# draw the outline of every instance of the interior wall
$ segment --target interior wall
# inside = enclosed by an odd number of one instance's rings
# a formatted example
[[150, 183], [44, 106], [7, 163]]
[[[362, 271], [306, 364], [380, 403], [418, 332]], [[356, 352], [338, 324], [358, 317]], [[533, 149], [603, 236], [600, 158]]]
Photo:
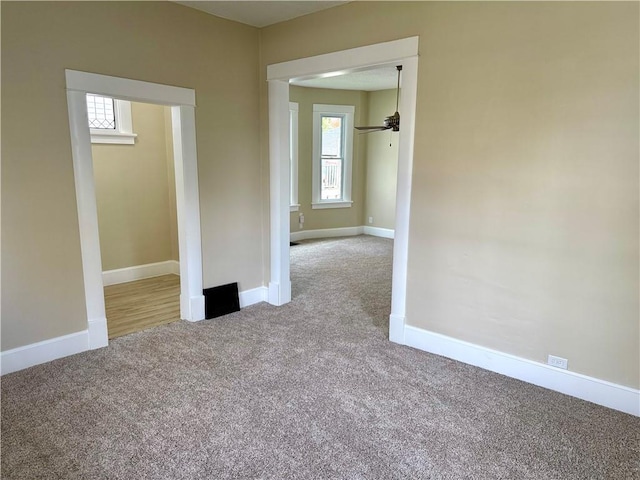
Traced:
[[87, 326], [75, 192], [65, 86], [65, 68], [196, 89], [196, 124], [203, 258], [203, 282], [206, 287], [237, 281], [242, 291], [263, 285], [262, 244], [265, 221], [258, 206], [262, 203], [259, 152], [258, 30], [170, 2], [7, 2], [2, 4], [1, 28], [2, 162], [2, 351], [85, 330]]
[[353, 141], [352, 180], [352, 206], [348, 208], [312, 209], [312, 163], [313, 141], [313, 104], [350, 105], [355, 106], [354, 123], [359, 126], [368, 120], [368, 92], [346, 90], [308, 88], [291, 85], [290, 90], [290, 101], [299, 103], [298, 132], [298, 201], [300, 208], [298, 212], [291, 212], [291, 232], [299, 231], [298, 214], [303, 213], [305, 218], [304, 230], [350, 227], [363, 225], [366, 176], [365, 164], [367, 151], [366, 136], [354, 134]]
[[178, 232], [174, 217], [171, 213], [175, 211], [175, 184], [169, 185], [169, 169], [174, 167], [168, 163], [164, 106], [131, 102], [133, 130], [137, 135], [134, 145], [106, 144], [92, 144], [92, 149], [102, 264], [103, 271], [111, 270], [165, 261], [173, 259], [172, 245], [178, 241], [171, 237]]
[[[395, 216], [397, 181], [399, 132], [384, 131], [366, 134], [367, 144], [366, 169], [365, 208], [365, 224], [369, 226], [388, 229], [395, 229]], [[368, 92], [368, 118], [367, 125], [381, 125], [384, 119], [394, 113], [396, 108], [396, 89]], [[371, 217], [372, 222], [368, 222]]]
[[[634, 388], [640, 387], [639, 236], [639, 5], [634, 2], [355, 2], [261, 29], [261, 56], [263, 185], [268, 186], [268, 117], [265, 72], [269, 64], [418, 35], [420, 56], [408, 258], [407, 324], [546, 364], [548, 353], [567, 358], [569, 370]], [[383, 19], [385, 28], [371, 28]], [[262, 201], [268, 206], [267, 187]]]

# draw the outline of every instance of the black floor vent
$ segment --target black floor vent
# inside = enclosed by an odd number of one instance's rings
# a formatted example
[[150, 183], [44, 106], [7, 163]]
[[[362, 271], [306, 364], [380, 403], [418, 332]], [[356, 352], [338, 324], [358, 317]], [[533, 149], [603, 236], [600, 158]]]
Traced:
[[230, 284], [204, 289], [203, 292], [205, 299], [205, 318], [208, 319], [214, 318], [234, 312], [240, 311], [238, 288], [238, 283], [232, 283]]

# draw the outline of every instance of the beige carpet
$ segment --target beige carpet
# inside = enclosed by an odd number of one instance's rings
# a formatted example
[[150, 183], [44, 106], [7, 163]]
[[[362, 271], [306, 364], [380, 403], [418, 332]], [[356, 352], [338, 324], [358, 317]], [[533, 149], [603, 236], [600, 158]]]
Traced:
[[391, 240], [363, 237], [304, 242], [292, 248], [293, 303], [279, 308], [260, 303], [231, 315], [194, 324], [179, 322], [113, 340], [110, 346], [2, 377], [2, 479], [228, 479], [232, 478], [459, 479], [639, 479], [640, 419], [469, 366], [388, 342], [386, 325], [390, 302]]

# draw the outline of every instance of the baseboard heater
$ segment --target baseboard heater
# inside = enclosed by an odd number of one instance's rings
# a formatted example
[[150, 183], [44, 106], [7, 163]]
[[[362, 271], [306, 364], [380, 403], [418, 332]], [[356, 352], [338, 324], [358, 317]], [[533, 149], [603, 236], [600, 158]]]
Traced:
[[240, 311], [238, 287], [237, 282], [224, 285], [203, 289], [203, 294], [205, 298], [205, 318], [208, 319], [219, 317], [234, 312]]

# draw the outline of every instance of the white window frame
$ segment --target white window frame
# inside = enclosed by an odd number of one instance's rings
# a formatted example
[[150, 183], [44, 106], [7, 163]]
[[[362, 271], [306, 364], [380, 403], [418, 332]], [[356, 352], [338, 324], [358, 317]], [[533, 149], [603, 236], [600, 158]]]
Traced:
[[90, 128], [91, 144], [123, 144], [130, 145], [134, 144], [137, 134], [133, 133], [132, 125], [131, 102], [125, 100], [121, 100], [113, 98], [114, 105], [115, 129], [100, 129]]
[[289, 102], [290, 126], [290, 212], [298, 211], [300, 206], [298, 198], [298, 130], [299, 104], [295, 102]]
[[[355, 106], [347, 105], [337, 105], [313, 104], [313, 152], [312, 159], [313, 163], [312, 184], [312, 209], [343, 208], [348, 208], [352, 206], [353, 202], [351, 201], [352, 181], [353, 137]], [[321, 200], [322, 167], [321, 154], [321, 119], [323, 115], [333, 115], [343, 117], [344, 139], [344, 160], [342, 186], [342, 200]]]

